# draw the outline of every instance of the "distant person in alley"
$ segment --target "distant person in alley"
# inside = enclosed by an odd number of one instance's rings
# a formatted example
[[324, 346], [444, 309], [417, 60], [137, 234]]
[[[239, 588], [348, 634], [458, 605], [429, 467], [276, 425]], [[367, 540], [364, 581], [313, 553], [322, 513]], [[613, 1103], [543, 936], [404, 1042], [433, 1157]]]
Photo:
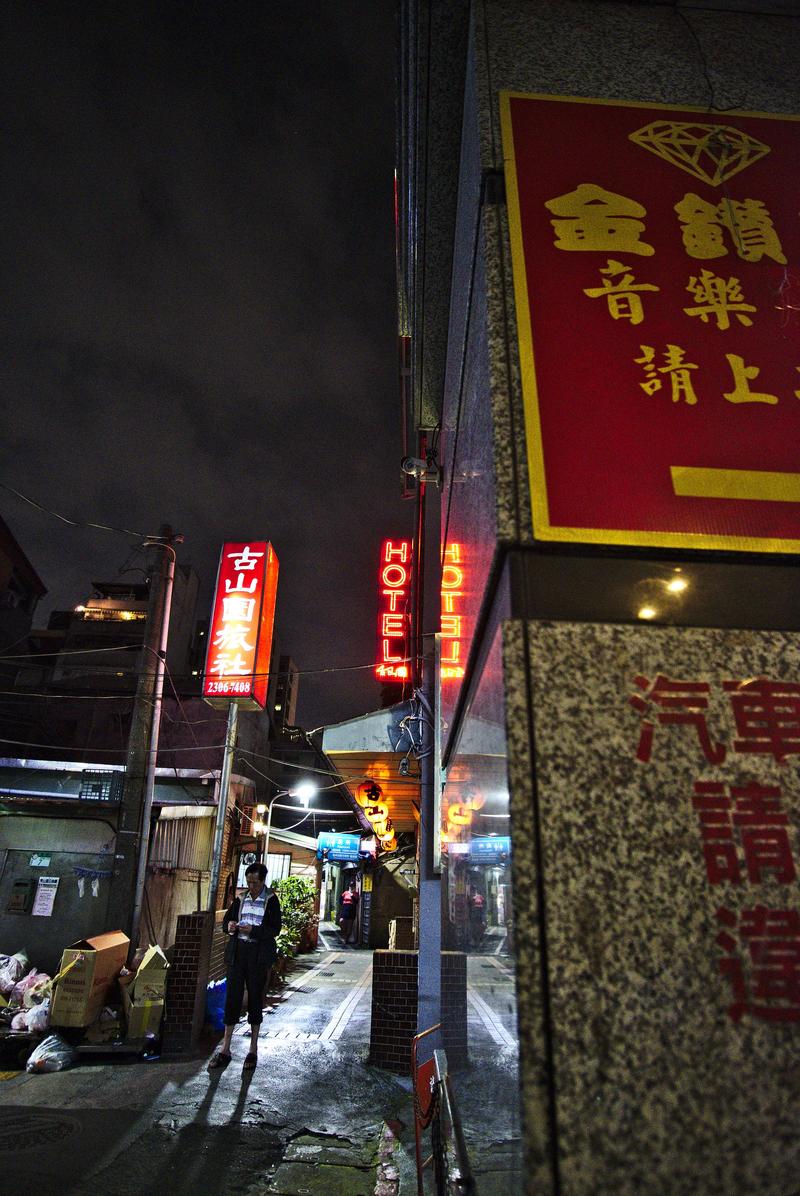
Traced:
[[476, 887], [472, 885], [469, 900], [470, 945], [475, 948], [480, 947], [485, 931], [485, 899], [483, 895]]
[[281, 913], [277, 894], [266, 885], [267, 869], [262, 863], [253, 863], [246, 870], [247, 891], [242, 898], [235, 898], [224, 917], [223, 928], [230, 937], [225, 949], [226, 974], [225, 1029], [222, 1043], [208, 1064], [209, 1070], [225, 1067], [231, 1060], [230, 1048], [233, 1031], [241, 1015], [245, 988], [248, 999], [248, 1018], [251, 1028], [250, 1048], [242, 1068], [249, 1070], [256, 1067], [258, 1038], [262, 1017], [263, 995], [269, 971], [277, 956], [276, 938], [281, 928]]
[[342, 938], [346, 944], [355, 940], [355, 930], [357, 913], [359, 901], [359, 895], [355, 881], [351, 881], [343, 892], [340, 899], [339, 922]]

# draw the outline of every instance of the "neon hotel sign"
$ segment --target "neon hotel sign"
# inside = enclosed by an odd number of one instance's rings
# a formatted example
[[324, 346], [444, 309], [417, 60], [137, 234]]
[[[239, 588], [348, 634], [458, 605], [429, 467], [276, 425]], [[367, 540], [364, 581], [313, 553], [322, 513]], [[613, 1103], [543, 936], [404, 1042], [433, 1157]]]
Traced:
[[[409, 601], [412, 569], [412, 542], [408, 540], [387, 540], [382, 547], [379, 580], [379, 651], [374, 675], [384, 681], [403, 681], [410, 677]], [[441, 613], [441, 632], [442, 642], [441, 679], [461, 678], [464, 674], [462, 655], [463, 621], [460, 602], [464, 595], [464, 576], [461, 544], [451, 544], [446, 548], [442, 572]]]

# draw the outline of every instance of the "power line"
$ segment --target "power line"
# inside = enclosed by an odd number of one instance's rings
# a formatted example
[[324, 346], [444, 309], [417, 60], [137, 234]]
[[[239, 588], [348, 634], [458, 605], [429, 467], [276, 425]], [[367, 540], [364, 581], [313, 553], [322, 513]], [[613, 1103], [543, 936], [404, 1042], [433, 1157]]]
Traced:
[[[280, 785], [274, 779], [255, 766], [251, 761], [244, 759], [240, 759], [240, 763], [245, 765], [272, 784], [280, 791], [285, 787]], [[347, 788], [347, 782], [341, 778], [340, 780], [330, 785], [318, 787], [318, 792], [324, 792], [343, 787]], [[245, 749], [237, 748], [236, 750], [237, 754], [245, 751]], [[331, 772], [323, 775], [335, 776], [336, 774]], [[321, 771], [319, 770], [306, 770], [309, 771]], [[268, 760], [272, 758], [267, 757]]]
[[[141, 641], [109, 647], [102, 647], [79, 649], [63, 649], [55, 648], [50, 651], [9, 655], [0, 655], [0, 662], [7, 660], [31, 660], [66, 656], [87, 655], [122, 651], [134, 648], [140, 649], [144, 646]], [[269, 670], [265, 672], [246, 673], [246, 677], [255, 679], [276, 677], [305, 676], [329, 673], [340, 673], [373, 669], [377, 666], [373, 663], [349, 666], [326, 666], [314, 669], [294, 670]], [[179, 680], [190, 677], [205, 677], [205, 672], [199, 672], [188, 674], [175, 674]], [[398, 663], [409, 663], [411, 656], [399, 659]]]
[[[254, 756], [261, 760], [279, 765], [284, 768], [293, 769], [307, 773], [313, 773], [325, 776], [340, 777], [339, 784], [348, 785], [356, 780], [373, 782], [380, 784], [380, 779], [364, 774], [348, 779], [342, 779], [340, 773], [334, 771], [297, 764], [240, 747], [236, 751], [249, 756]], [[416, 778], [391, 778], [394, 786], [407, 782], [417, 788]]]
[[116, 701], [123, 700], [131, 702], [135, 699], [133, 694], [104, 695], [98, 694], [73, 694], [30, 692], [23, 690], [16, 690], [4, 691], [0, 690], [0, 696], [12, 696], [24, 698], [38, 698], [68, 700]]
[[20, 499], [42, 512], [50, 515], [62, 522], [78, 528], [92, 528], [127, 535], [132, 535], [143, 540], [147, 537], [142, 533], [125, 528], [88, 521], [76, 521], [53, 510], [30, 498], [4, 482], [0, 481], [0, 487], [13, 494]]
[[[123, 756], [125, 755], [125, 748], [109, 749], [90, 747], [76, 747], [70, 748], [62, 744], [48, 744], [0, 738], [0, 743], [63, 752], [73, 750], [87, 753]], [[221, 743], [198, 746], [194, 745], [179, 747], [168, 747], [159, 745], [158, 752], [159, 756], [162, 752], [191, 752], [221, 750], [225, 745]]]
[[[188, 728], [195, 745], [199, 747], [197, 737], [192, 725], [188, 719], [179, 696], [170, 670], [166, 658], [165, 654], [163, 658], [154, 649], [150, 649], [156, 660], [162, 662], [175, 698], [178, 708], [181, 713], [184, 722]], [[155, 709], [155, 703], [150, 702], [151, 707]], [[163, 711], [163, 705], [159, 708]], [[174, 723], [178, 720], [172, 720]]]
[[123, 651], [132, 648], [139, 649], [143, 646], [141, 640], [128, 644], [122, 644], [111, 647], [100, 647], [80, 649], [64, 649], [54, 648], [52, 651], [10, 655], [0, 655], [0, 661], [9, 660], [24, 660], [39, 659], [44, 657], [51, 658], [65, 656], [94, 654]]

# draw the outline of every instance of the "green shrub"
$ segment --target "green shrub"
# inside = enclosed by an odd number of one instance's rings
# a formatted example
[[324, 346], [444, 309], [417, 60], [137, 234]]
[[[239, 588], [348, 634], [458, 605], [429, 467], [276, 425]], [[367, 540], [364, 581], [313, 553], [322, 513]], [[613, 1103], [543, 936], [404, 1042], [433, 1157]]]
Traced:
[[290, 958], [294, 955], [300, 940], [300, 935], [293, 929], [289, 928], [284, 925], [276, 940], [277, 953], [279, 957]]
[[293, 955], [307, 928], [312, 927], [317, 920], [314, 910], [316, 895], [314, 883], [307, 879], [299, 877], [289, 877], [276, 881], [272, 886], [278, 896], [282, 915], [282, 930], [276, 941], [279, 955], [286, 957]]

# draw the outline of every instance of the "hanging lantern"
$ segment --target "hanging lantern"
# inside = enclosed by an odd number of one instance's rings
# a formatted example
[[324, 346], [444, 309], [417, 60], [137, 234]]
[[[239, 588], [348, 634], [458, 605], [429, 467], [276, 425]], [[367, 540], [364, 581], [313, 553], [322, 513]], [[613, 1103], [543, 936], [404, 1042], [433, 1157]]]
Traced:
[[369, 781], [360, 785], [356, 791], [356, 799], [359, 805], [363, 808], [381, 799], [382, 797], [382, 788], [374, 781]]

